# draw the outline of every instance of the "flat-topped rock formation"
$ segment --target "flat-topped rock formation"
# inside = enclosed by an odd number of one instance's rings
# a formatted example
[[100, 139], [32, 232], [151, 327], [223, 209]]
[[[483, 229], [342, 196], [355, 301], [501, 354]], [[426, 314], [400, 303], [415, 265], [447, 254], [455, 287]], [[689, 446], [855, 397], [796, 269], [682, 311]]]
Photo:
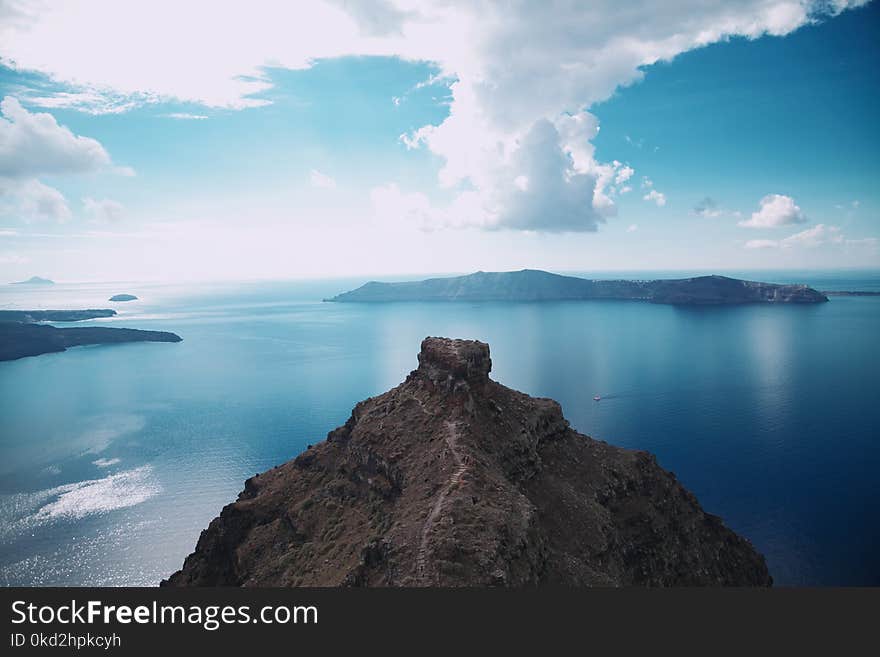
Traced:
[[370, 282], [354, 290], [340, 294], [325, 301], [344, 302], [448, 301], [548, 301], [571, 300], [638, 300], [656, 303], [690, 305], [711, 305], [757, 303], [816, 303], [829, 301], [826, 296], [805, 285], [786, 285], [739, 280], [722, 276], [706, 276], [682, 279], [640, 281], [632, 280], [592, 280], [535, 270], [523, 270], [511, 272], [478, 272], [464, 276], [395, 283]]
[[17, 281], [10, 284], [18, 285], [55, 285], [54, 281], [44, 278], [37, 276], [33, 276], [27, 280], [21, 281]]
[[621, 449], [573, 431], [555, 400], [532, 398], [491, 380], [489, 346], [475, 341], [426, 338], [421, 345], [417, 368], [396, 388], [357, 404], [347, 422], [291, 461], [248, 479], [241, 494], [202, 532], [195, 550], [163, 586], [526, 586], [548, 584], [575, 586], [665, 586], [688, 585], [767, 586], [772, 583], [763, 557], [746, 541], [701, 508], [696, 498], [646, 452]]

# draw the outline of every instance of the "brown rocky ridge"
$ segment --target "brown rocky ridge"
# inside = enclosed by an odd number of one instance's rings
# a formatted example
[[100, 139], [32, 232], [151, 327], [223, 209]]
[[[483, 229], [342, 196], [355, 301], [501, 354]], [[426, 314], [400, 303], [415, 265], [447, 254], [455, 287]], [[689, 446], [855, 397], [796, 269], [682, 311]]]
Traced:
[[583, 435], [571, 429], [556, 401], [526, 396], [489, 379], [491, 364], [488, 345], [475, 341], [425, 338], [418, 357], [419, 365], [397, 388], [357, 404], [347, 422], [294, 459], [246, 481], [245, 489], [201, 534], [195, 550], [163, 586], [527, 586], [545, 584], [581, 586], [667, 586], [690, 585], [769, 586], [772, 582], [764, 558], [744, 539], [726, 527], [719, 518], [703, 511], [696, 498], [646, 452], [622, 449]]

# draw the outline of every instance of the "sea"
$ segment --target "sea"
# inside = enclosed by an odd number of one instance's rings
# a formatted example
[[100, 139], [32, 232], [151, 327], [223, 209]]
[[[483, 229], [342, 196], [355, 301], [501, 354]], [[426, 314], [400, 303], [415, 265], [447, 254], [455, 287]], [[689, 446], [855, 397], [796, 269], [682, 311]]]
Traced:
[[[294, 457], [347, 419], [355, 402], [393, 388], [415, 367], [420, 341], [428, 335], [478, 339], [490, 343], [494, 380], [527, 393], [557, 399], [575, 429], [613, 445], [649, 451], [727, 525], [749, 539], [766, 557], [776, 584], [785, 586], [880, 585], [880, 297], [832, 297], [828, 304], [682, 307], [628, 301], [340, 304], [321, 300], [362, 284], [366, 279], [166, 284], [123, 282], [0, 287], [0, 309], [117, 308], [118, 316], [84, 324], [174, 331], [183, 342], [92, 346], [0, 363], [0, 585], [154, 585], [180, 567], [204, 528], [240, 491], [246, 478]], [[752, 280], [807, 283], [821, 290], [880, 290], [880, 270], [723, 272]], [[686, 276], [693, 272], [579, 272], [590, 278], [658, 278]], [[137, 301], [110, 304], [109, 295], [135, 293]]]

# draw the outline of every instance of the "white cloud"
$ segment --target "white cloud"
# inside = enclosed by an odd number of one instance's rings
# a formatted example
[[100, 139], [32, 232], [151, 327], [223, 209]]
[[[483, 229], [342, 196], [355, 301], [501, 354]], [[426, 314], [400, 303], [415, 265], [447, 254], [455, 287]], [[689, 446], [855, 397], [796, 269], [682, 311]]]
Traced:
[[781, 246], [785, 247], [798, 246], [813, 247], [828, 243], [841, 243], [843, 240], [839, 226], [827, 226], [824, 224], [818, 224], [813, 227], [794, 234], [781, 240]]
[[19, 199], [21, 212], [27, 220], [52, 220], [60, 222], [66, 221], [72, 216], [65, 198], [58, 190], [33, 179], [21, 186], [16, 193]]
[[[728, 1], [682, 0], [674, 5], [647, 0], [623, 3], [616, 0], [558, 4], [550, 10], [542, 3], [429, 2], [425, 0], [284, 3], [262, 0], [217, 9], [212, 2], [162, 0], [140, 3], [96, 1], [31, 4], [19, 16], [0, 25], [1, 55], [19, 69], [40, 71], [59, 81], [77, 84], [76, 93], [125, 98], [139, 103], [171, 98], [212, 107], [240, 109], [268, 103], [254, 96], [272, 85], [264, 67], [305, 68], [317, 59], [347, 55], [384, 55], [435, 63], [451, 82], [450, 115], [438, 125], [425, 126], [402, 138], [407, 147], [427, 147], [444, 162], [438, 181], [454, 195], [465, 194], [464, 205], [479, 210], [475, 225], [533, 230], [592, 230], [613, 212], [617, 167], [595, 161], [591, 142], [599, 123], [583, 109], [608, 98], [616, 88], [641, 79], [645, 66], [733, 36], [784, 35], [822, 15], [833, 15], [867, 0], [748, 0]], [[520, 190], [511, 182], [521, 175], [529, 176], [529, 190]], [[192, 57], [193, 35], [199, 34], [199, 57]], [[212, 15], [211, 30], [203, 29], [205, 15]], [[521, 193], [522, 209], [510, 206]], [[157, 49], [155, 34], [163, 35]]]
[[[725, 3], [685, 0], [673, 6], [651, 2], [621, 4], [610, 0], [562, 5], [549, 12], [539, 3], [514, 6], [459, 1], [438, 3], [421, 0], [281, 3], [270, 0], [254, 0], [246, 5], [224, 5], [221, 10], [208, 0], [181, 3], [170, 0], [122, 4], [112, 0], [73, 0], [65, 3], [17, 2], [16, 20], [4, 19], [0, 27], [4, 58], [20, 69], [42, 71], [57, 80], [77, 83], [93, 94], [117, 94], [190, 100], [209, 106], [239, 108], [265, 102], [249, 96], [271, 85], [261, 67], [305, 68], [314, 59], [348, 54], [389, 55], [438, 62], [454, 74], [465, 74], [481, 84], [495, 83], [502, 105], [513, 91], [533, 106], [558, 103], [574, 109], [589, 105], [595, 98], [581, 98], [585, 89], [606, 97], [618, 84], [639, 78], [639, 66], [735, 35], [755, 38], [764, 34], [783, 35], [810, 21], [812, 12], [834, 14], [865, 1], [738, 0]], [[533, 93], [523, 94], [517, 79], [525, 78], [540, 83]], [[199, 34], [200, 58], [192, 57], [192, 34]], [[213, 10], [211, 30], [200, 29], [209, 10]], [[513, 55], [509, 69], [504, 71], [501, 53]], [[553, 100], [552, 90], [563, 91], [561, 99]], [[161, 34], [161, 49], [156, 48], [155, 34]]]
[[204, 120], [208, 119], [208, 115], [179, 112], [175, 112], [162, 115], [163, 117], [172, 119], [181, 120]]
[[714, 218], [720, 216], [723, 212], [718, 206], [715, 200], [707, 196], [700, 201], [694, 208], [693, 211], [695, 215], [705, 218]]
[[323, 189], [336, 189], [337, 184], [334, 178], [319, 171], [314, 169], [312, 169], [310, 173], [310, 183], [312, 187]]
[[97, 200], [87, 197], [83, 199], [83, 208], [86, 216], [92, 223], [118, 223], [124, 216], [125, 210], [122, 204], [112, 199], [105, 199]]
[[666, 205], [666, 198], [664, 194], [652, 188], [647, 194], [643, 196], [643, 200], [648, 201], [653, 201], [658, 207], [662, 207]]
[[770, 194], [765, 196], [760, 200], [759, 209], [751, 215], [750, 219], [739, 222], [739, 226], [758, 228], [770, 228], [800, 223], [804, 223], [808, 220], [792, 197], [778, 194]]
[[4, 115], [0, 119], [0, 176], [26, 178], [49, 174], [54, 175], [94, 171], [110, 167], [111, 157], [99, 142], [91, 138], [75, 135], [67, 128], [58, 124], [53, 116], [47, 113], [32, 113], [23, 108], [16, 98], [8, 95], [0, 104], [0, 112]]
[[635, 173], [634, 169], [627, 165], [620, 165], [616, 160], [614, 164], [619, 166], [617, 173], [615, 177], [615, 184], [621, 185], [631, 178], [634, 173]]
[[476, 192], [464, 192], [456, 196], [451, 203], [441, 207], [432, 203], [428, 196], [421, 192], [403, 192], [395, 182], [371, 189], [370, 195], [375, 219], [380, 223], [389, 226], [411, 226], [423, 231], [431, 231], [442, 227], [461, 228], [472, 226], [492, 228], [491, 224], [481, 225], [480, 221], [485, 221], [481, 198]]
[[762, 239], [754, 239], [746, 242], [744, 246], [748, 249], [764, 249], [777, 248], [781, 245], [779, 240]]
[[[483, 187], [484, 209], [490, 227], [554, 232], [571, 231], [595, 231], [605, 219], [605, 211], [595, 203], [595, 194], [601, 187], [602, 172], [589, 165], [578, 171], [576, 162], [566, 152], [564, 137], [556, 126], [547, 119], [535, 123], [522, 139], [506, 165], [497, 166], [488, 185]], [[527, 185], [516, 184], [525, 177]]]
[[[0, 103], [0, 195], [2, 202], [0, 212], [17, 216], [25, 221], [67, 221], [72, 215], [66, 200], [60, 191], [41, 182], [37, 176], [77, 174], [106, 170], [128, 176], [134, 175], [134, 171], [128, 167], [114, 167], [108, 153], [98, 141], [87, 137], [75, 135], [67, 128], [58, 124], [51, 114], [30, 112], [23, 107], [17, 98], [8, 95]], [[100, 213], [105, 216], [114, 215], [115, 209], [110, 205], [100, 208]], [[90, 209], [90, 203], [113, 204], [112, 200], [96, 202], [86, 199], [86, 210]]]
[[857, 239], [846, 239], [839, 226], [818, 224], [812, 227], [791, 235], [781, 240], [759, 239], [747, 241], [744, 246], [748, 249], [784, 249], [807, 248], [811, 249], [823, 246], [832, 245], [847, 247], [860, 247], [877, 248], [878, 239], [873, 237]]
[[0, 178], [0, 215], [11, 216], [27, 222], [52, 221], [62, 223], [71, 218], [71, 212], [64, 196], [59, 190], [44, 184], [36, 179], [21, 179]]
[[637, 231], [638, 229], [638, 225], [634, 224], [630, 224], [626, 230], [627, 233], [632, 233]]
[[420, 192], [403, 193], [396, 183], [391, 183], [372, 189], [370, 195], [374, 213], [380, 221], [387, 221], [395, 223], [411, 224], [423, 229], [429, 229], [445, 221], [433, 207], [429, 199]]

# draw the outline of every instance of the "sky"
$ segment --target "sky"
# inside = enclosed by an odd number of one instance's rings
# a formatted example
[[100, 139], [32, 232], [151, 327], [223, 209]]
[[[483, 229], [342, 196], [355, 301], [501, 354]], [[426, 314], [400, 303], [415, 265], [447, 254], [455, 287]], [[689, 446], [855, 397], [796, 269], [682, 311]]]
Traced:
[[742, 269], [880, 267], [880, 74], [880, 5], [859, 0], [678, 0], [674, 2], [474, 2], [407, 0], [330, 0], [310, 2], [149, 2], [0, 0], [0, 281], [42, 276], [61, 281], [209, 280], [367, 276], [539, 268], [553, 271], [680, 270], [714, 272]]

